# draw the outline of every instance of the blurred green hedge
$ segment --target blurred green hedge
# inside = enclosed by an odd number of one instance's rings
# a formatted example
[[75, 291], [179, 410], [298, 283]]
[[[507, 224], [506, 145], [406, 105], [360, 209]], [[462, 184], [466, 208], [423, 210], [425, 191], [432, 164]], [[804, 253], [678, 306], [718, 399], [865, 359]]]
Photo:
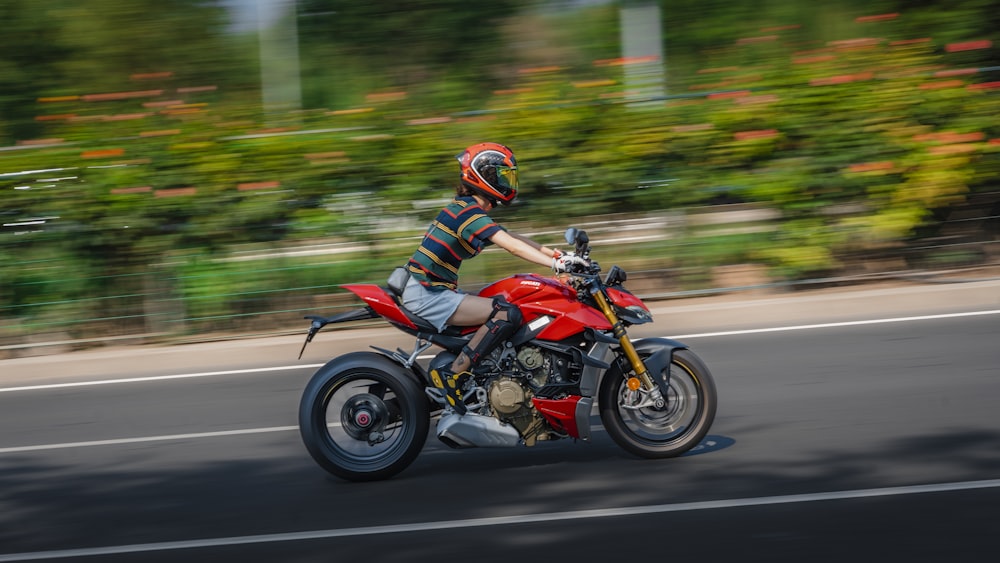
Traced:
[[[748, 44], [738, 57], [761, 63], [719, 65], [685, 93], [634, 104], [625, 99], [619, 65], [591, 69], [585, 81], [565, 67], [526, 69], [476, 111], [436, 113], [416, 97], [394, 91], [371, 96], [363, 105], [336, 111], [312, 110], [257, 118], [254, 105], [226, 92], [163, 80], [148, 92], [92, 102], [75, 96], [38, 100], [37, 109], [49, 140], [0, 152], [0, 209], [6, 225], [0, 235], [0, 298], [11, 310], [44, 302], [50, 312], [85, 296], [148, 291], [149, 281], [130, 283], [156, 271], [182, 272], [194, 262], [231, 257], [236, 250], [280, 249], [295, 244], [343, 241], [362, 242], [417, 233], [454, 189], [457, 167], [452, 156], [469, 144], [489, 139], [512, 146], [520, 161], [524, 205], [498, 219], [529, 225], [565, 228], [577, 217], [617, 213], [666, 212], [722, 203], [743, 203], [778, 213], [776, 228], [706, 246], [702, 257], [682, 250], [658, 263], [669, 268], [687, 260], [710, 266], [735, 261], [764, 264], [778, 277], [793, 279], [839, 271], [846, 255], [901, 245], [935, 219], [935, 211], [964, 201], [970, 194], [996, 191], [1000, 170], [1000, 84], [929, 40], [864, 39], [832, 42], [804, 53], [775, 41]], [[376, 243], [369, 264], [380, 269], [399, 256], [380, 254]], [[175, 290], [206, 299], [215, 289], [204, 284]], [[224, 312], [192, 302], [188, 315], [210, 317]], [[350, 270], [358, 276], [371, 275], [362, 261]], [[90, 315], [115, 315], [99, 302]], [[251, 280], [243, 280], [240, 291], [255, 291]]]

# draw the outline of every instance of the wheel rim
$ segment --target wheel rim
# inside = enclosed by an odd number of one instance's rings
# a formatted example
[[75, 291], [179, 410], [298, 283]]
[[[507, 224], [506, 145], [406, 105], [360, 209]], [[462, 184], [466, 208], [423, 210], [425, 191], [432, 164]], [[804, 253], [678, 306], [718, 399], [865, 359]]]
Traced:
[[408, 422], [393, 384], [372, 374], [360, 374], [338, 380], [328, 391], [316, 412], [314, 420], [329, 450], [339, 459], [339, 463], [351, 469], [372, 470], [395, 461], [404, 452], [411, 438], [413, 424]]
[[[361, 441], [370, 441], [379, 440], [390, 418], [388, 408], [385, 403], [380, 397], [369, 393], [362, 393], [349, 397], [340, 411], [340, 419], [341, 427], [351, 438]], [[331, 409], [328, 408], [328, 416]]]
[[639, 409], [624, 408], [625, 396], [629, 391], [624, 378], [619, 385], [617, 393], [618, 399], [618, 414], [625, 427], [637, 438], [650, 443], [661, 444], [678, 440], [691, 429], [702, 407], [702, 401], [700, 395], [700, 386], [696, 377], [688, 368], [675, 362], [672, 370], [665, 404], [663, 408], [648, 407]]

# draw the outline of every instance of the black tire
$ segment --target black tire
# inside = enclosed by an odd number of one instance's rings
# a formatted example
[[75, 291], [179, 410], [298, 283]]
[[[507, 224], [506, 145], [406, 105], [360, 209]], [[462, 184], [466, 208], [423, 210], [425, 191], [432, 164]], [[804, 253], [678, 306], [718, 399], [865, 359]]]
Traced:
[[[634, 410], [623, 408], [620, 404], [620, 398], [627, 389], [625, 377], [613, 370], [609, 371], [602, 380], [599, 392], [600, 415], [604, 426], [614, 441], [626, 451], [640, 457], [654, 459], [674, 457], [682, 454], [701, 442], [713, 423], [718, 401], [714, 380], [704, 363], [690, 350], [680, 349], [674, 352], [671, 368], [670, 387], [666, 405], [661, 409], [650, 407]], [[650, 354], [640, 352], [640, 357], [646, 357]]]
[[[300, 403], [299, 414], [300, 433], [307, 449], [315, 461], [329, 473], [349, 481], [370, 481], [390, 478], [406, 468], [414, 461], [425, 443], [429, 427], [428, 402], [421, 387], [405, 372], [404, 368], [379, 354], [358, 351], [333, 360], [316, 372], [306, 387]], [[378, 433], [384, 438], [381, 442]]]

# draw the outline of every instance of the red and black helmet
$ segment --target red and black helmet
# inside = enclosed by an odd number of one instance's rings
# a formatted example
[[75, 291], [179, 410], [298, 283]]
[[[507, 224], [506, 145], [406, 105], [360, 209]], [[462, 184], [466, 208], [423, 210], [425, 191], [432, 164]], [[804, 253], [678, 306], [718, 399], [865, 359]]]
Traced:
[[518, 182], [516, 160], [512, 151], [507, 146], [487, 142], [470, 146], [456, 157], [461, 167], [461, 180], [463, 184], [487, 198], [495, 204], [509, 205], [517, 195]]

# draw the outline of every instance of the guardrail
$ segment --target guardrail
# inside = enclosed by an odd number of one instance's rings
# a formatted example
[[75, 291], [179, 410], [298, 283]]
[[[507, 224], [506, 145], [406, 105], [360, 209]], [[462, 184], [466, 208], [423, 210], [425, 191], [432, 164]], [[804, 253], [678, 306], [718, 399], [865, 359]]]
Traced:
[[[219, 259], [203, 273], [187, 276], [173, 265], [159, 264], [146, 273], [66, 281], [79, 284], [97, 281], [107, 292], [74, 299], [0, 305], [0, 358], [130, 342], [189, 342], [225, 338], [300, 333], [302, 316], [307, 313], [331, 314], [359, 304], [351, 294], [337, 289], [337, 283], [281, 284], [282, 280], [322, 277], [324, 269], [368, 253], [372, 242], [322, 243], [235, 254]], [[856, 256], [854, 260], [876, 265], [837, 276], [790, 281], [770, 279], [764, 266], [749, 264], [724, 265], [695, 261], [664, 268], [661, 260], [642, 258], [642, 249], [666, 254], [698, 256], [706, 232], [715, 237], [768, 231], [776, 227], [779, 218], [770, 210], [745, 205], [702, 213], [668, 213], [594, 218], [574, 224], [591, 232], [596, 257], [609, 267], [615, 257], [630, 273], [628, 287], [644, 299], [671, 299], [749, 290], [786, 290], [823, 285], [864, 283], [883, 279], [933, 280], [943, 268], [953, 272], [952, 264], [915, 270], [898, 267], [902, 255], [957, 250], [978, 258], [958, 265], [976, 277], [975, 268], [1000, 265], [1000, 237], [962, 238], [955, 236], [895, 250], [891, 260], [882, 255]], [[381, 253], [404, 261], [421, 236], [412, 234], [377, 241]], [[470, 262], [462, 273], [468, 288], [491, 281], [483, 265], [506, 256]], [[562, 231], [550, 230], [527, 233], [540, 241], [559, 241]], [[246, 280], [247, 268], [227, 269], [227, 264], [272, 264], [266, 268], [252, 269], [255, 279]], [[350, 280], [363, 283], [384, 283], [382, 278]], [[999, 216], [980, 216], [977, 221], [998, 221]], [[221, 290], [205, 291], [204, 286], [218, 286]], [[195, 294], [190, 289], [194, 285], [202, 288]], [[59, 264], [45, 263], [47, 267], [60, 268]], [[968, 216], [955, 223], [969, 223]]]

